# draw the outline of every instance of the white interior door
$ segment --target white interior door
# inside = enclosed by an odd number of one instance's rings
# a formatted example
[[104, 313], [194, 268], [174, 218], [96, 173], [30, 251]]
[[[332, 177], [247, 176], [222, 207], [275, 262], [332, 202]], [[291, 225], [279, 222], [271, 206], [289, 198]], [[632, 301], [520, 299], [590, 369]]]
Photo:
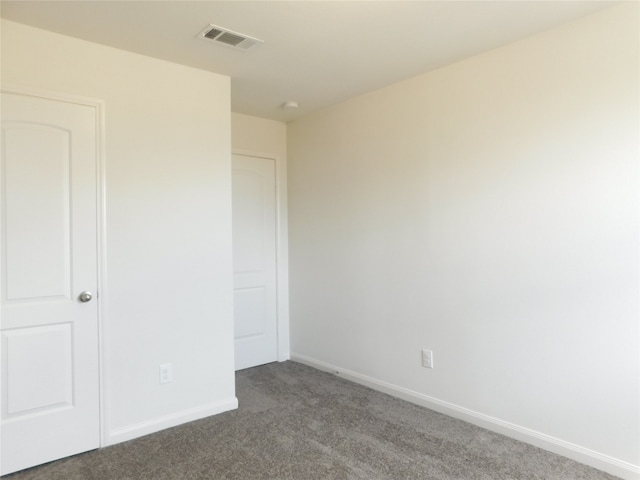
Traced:
[[233, 242], [234, 274], [235, 365], [238, 370], [276, 361], [278, 357], [276, 266], [276, 205], [275, 160], [241, 155], [233, 155]]
[[96, 110], [92, 106], [14, 93], [3, 93], [1, 107], [2, 129], [2, 222], [1, 335], [2, 339], [1, 448], [1, 473], [4, 474], [99, 447], [99, 390], [97, 284]]

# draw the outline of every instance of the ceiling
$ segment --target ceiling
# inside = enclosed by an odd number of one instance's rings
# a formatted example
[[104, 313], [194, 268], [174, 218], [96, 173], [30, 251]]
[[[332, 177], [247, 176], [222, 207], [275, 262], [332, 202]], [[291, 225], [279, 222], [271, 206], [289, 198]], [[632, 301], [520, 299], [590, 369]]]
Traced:
[[[288, 121], [322, 108], [509, 43], [613, 5], [612, 1], [550, 0], [528, 1], [513, 0], [503, 1], [366, 1], [239, 1], [186, 0], [170, 1], [3, 1], [0, 5], [2, 17], [48, 30], [230, 76], [232, 88], [232, 111], [282, 121]], [[264, 44], [243, 52], [196, 38], [209, 23], [264, 40]], [[288, 100], [298, 101], [300, 108], [293, 110], [281, 107]]]

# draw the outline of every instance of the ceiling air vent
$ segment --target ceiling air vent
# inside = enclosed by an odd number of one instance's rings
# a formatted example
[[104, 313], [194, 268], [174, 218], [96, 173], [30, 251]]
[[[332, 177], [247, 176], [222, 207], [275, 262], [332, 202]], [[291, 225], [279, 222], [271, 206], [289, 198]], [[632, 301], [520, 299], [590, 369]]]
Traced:
[[206, 27], [198, 34], [198, 38], [215, 42], [221, 45], [234, 48], [235, 49], [248, 50], [263, 43], [263, 41], [253, 37], [236, 32], [211, 24]]

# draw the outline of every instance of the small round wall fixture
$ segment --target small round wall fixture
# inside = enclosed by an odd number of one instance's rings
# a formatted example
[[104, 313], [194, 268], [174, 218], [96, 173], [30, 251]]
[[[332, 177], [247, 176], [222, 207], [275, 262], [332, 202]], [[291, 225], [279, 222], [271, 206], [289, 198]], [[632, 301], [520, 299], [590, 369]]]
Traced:
[[293, 110], [299, 108], [299, 105], [297, 101], [287, 101], [283, 104], [283, 108], [287, 110]]

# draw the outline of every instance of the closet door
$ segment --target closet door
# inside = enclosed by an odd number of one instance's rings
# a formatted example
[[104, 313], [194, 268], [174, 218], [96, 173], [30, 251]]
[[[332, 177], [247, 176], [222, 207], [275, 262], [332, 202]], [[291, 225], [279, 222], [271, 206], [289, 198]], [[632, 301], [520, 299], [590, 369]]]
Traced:
[[235, 334], [235, 368], [238, 370], [276, 361], [278, 357], [276, 266], [276, 201], [275, 160], [241, 155], [233, 155], [233, 235]]

